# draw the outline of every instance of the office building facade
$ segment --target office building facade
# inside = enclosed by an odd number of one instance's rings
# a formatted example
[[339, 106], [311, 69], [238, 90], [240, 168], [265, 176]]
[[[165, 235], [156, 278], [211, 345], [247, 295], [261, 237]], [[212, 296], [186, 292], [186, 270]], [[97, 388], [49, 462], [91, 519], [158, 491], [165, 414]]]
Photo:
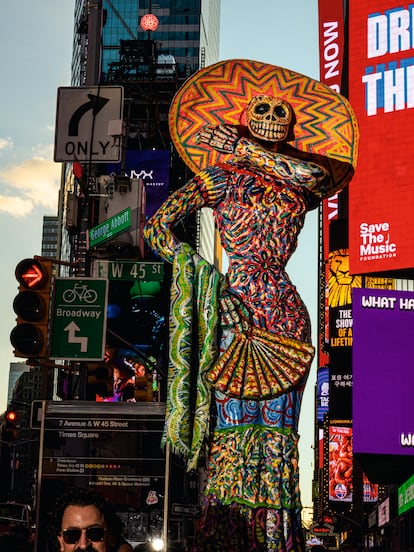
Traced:
[[59, 228], [59, 220], [58, 216], [44, 216], [43, 219], [42, 240], [41, 247], [41, 255], [52, 258], [57, 258], [57, 251], [59, 239], [58, 240]]

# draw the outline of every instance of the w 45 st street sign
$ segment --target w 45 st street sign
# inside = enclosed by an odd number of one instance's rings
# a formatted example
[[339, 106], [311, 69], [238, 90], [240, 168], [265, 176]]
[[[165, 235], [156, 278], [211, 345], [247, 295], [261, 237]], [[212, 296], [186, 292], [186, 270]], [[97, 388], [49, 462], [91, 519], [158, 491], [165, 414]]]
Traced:
[[97, 279], [93, 278], [57, 278], [55, 282], [52, 322], [51, 353], [51, 359], [80, 360], [103, 360], [105, 349], [106, 321], [108, 289], [108, 280], [104, 278]]

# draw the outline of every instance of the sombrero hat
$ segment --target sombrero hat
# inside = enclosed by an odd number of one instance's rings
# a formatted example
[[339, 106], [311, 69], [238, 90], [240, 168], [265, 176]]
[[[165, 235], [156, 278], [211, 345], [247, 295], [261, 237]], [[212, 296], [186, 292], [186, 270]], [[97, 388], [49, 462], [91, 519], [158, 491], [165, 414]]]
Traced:
[[262, 94], [283, 98], [289, 102], [295, 113], [294, 135], [289, 144], [293, 147], [320, 157], [331, 172], [334, 182], [329, 194], [344, 187], [351, 179], [357, 162], [359, 132], [355, 115], [351, 106], [347, 99], [319, 81], [285, 68], [256, 61], [240, 59], [233, 59], [219, 62], [199, 70], [183, 84], [173, 99], [169, 113], [169, 122], [170, 134], [178, 152], [186, 164], [195, 173], [206, 167], [225, 161], [228, 155], [215, 151], [205, 144], [197, 142], [197, 135], [204, 126], [226, 124], [240, 126], [243, 122], [243, 115], [251, 97]]

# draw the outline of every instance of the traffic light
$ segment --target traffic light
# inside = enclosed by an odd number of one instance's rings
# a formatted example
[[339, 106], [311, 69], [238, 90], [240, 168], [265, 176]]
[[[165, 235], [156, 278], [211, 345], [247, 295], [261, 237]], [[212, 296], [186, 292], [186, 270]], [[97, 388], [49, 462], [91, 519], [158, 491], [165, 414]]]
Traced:
[[15, 411], [11, 410], [6, 412], [5, 423], [3, 427], [2, 438], [3, 441], [11, 443], [17, 441], [17, 415]]
[[14, 348], [15, 357], [32, 358], [43, 358], [47, 357], [49, 327], [49, 314], [52, 284], [52, 260], [46, 260], [39, 258], [21, 260], [16, 267], [15, 276], [19, 283], [19, 292], [13, 303], [13, 309], [17, 316], [17, 324], [10, 334], [10, 341]]

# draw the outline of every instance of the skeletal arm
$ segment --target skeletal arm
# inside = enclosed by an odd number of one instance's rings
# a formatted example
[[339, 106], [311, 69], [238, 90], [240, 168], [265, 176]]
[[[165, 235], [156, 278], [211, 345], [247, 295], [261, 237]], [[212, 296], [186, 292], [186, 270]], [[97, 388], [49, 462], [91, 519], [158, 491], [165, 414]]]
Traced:
[[172, 262], [176, 252], [181, 243], [174, 234], [173, 229], [185, 216], [197, 210], [202, 207], [213, 207], [223, 194], [226, 184], [226, 179], [222, 170], [212, 167], [201, 172], [181, 188], [172, 194], [163, 204], [157, 212], [153, 215], [144, 228], [144, 237], [151, 248], [167, 261]]
[[244, 137], [240, 137], [236, 127], [229, 125], [220, 125], [215, 127], [206, 126], [198, 135], [198, 141], [203, 142], [222, 153], [233, 154], [236, 159], [245, 160], [250, 166], [255, 166], [279, 179], [288, 180], [293, 184], [307, 188], [312, 191], [329, 178], [329, 173], [324, 167], [311, 161], [298, 158], [280, 151], [275, 151], [270, 148], [266, 148], [261, 144], [251, 139]]

